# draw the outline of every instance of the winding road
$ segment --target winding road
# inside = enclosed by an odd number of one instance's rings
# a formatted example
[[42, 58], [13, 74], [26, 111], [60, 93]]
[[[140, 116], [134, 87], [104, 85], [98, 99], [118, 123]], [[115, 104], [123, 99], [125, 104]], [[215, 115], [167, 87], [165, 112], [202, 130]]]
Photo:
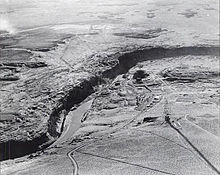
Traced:
[[[150, 108], [144, 109], [120, 126], [103, 132], [98, 133], [95, 138], [88, 142], [76, 147], [67, 153], [68, 158], [69, 158], [72, 163], [73, 167], [73, 175], [79, 175], [79, 167], [77, 162], [74, 158], [74, 152], [78, 152], [82, 154], [87, 154], [89, 155], [91, 153], [86, 153], [78, 151], [78, 150], [95, 142], [103, 138], [108, 136], [117, 131], [127, 126], [131, 123], [141, 115], [148, 110], [152, 108], [151, 106]], [[63, 143], [67, 141], [71, 138], [76, 131], [80, 128], [81, 124], [81, 120], [86, 112], [89, 110], [92, 104], [93, 100], [91, 100], [83, 104], [78, 108], [75, 110], [70, 112], [68, 116], [74, 116], [76, 117], [71, 117], [71, 124], [69, 124], [66, 130], [62, 135], [53, 145], [58, 145]], [[194, 155], [199, 157], [201, 161], [202, 160], [215, 172], [219, 175], [220, 173], [219, 171], [213, 163], [195, 146], [186, 135], [182, 133], [182, 131], [174, 125], [170, 123], [170, 127], [174, 129], [177, 133], [180, 140], [182, 141], [181, 137], [188, 144], [183, 144], [187, 146], [181, 146], [183, 147], [190, 150]], [[192, 122], [187, 119], [187, 115], [185, 115], [184, 120], [187, 125], [190, 125], [195, 128], [199, 129], [206, 134], [213, 135], [211, 136], [216, 138], [215, 139], [219, 141], [219, 138], [211, 133]], [[107, 157], [101, 157], [99, 158], [108, 159], [113, 161], [117, 161], [119, 160], [109, 158]], [[179, 123], [179, 124], [184, 131], [186, 129], [183, 125]], [[155, 170], [148, 167], [144, 167], [142, 168], [147, 168], [152, 170], [155, 171], [159, 171], [161, 170]], [[171, 173], [165, 172], [161, 171], [161, 174], [162, 173], [169, 174], [173, 174]], [[168, 86], [169, 88], [169, 85], [162, 80], [161, 81], [165, 83], [166, 87]], [[127, 162], [121, 161], [121, 163], [129, 164], [129, 162]], [[92, 155], [90, 156], [94, 156], [99, 157], [98, 155]], [[150, 102], [147, 103], [151, 103], [153, 98], [152, 97]], [[134, 166], [140, 166], [135, 164]], [[170, 140], [168, 140], [172, 142], [174, 141]], [[199, 140], [197, 140], [198, 142], [199, 144]]]

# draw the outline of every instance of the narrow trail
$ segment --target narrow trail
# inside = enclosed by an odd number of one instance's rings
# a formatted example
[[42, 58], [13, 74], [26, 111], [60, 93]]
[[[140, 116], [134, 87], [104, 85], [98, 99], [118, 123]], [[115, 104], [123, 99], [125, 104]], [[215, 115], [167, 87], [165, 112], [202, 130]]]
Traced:
[[220, 175], [220, 171], [211, 163], [199, 149], [185, 136], [181, 131], [170, 123], [169, 122], [170, 127], [174, 129], [189, 145], [193, 148], [193, 150], [197, 152], [200, 157], [204, 160], [211, 169], [219, 175]]
[[[175, 174], [168, 172], [156, 169], [141, 165], [133, 163], [127, 162], [125, 161], [112, 158], [98, 155], [90, 153], [78, 151], [75, 151], [81, 154], [87, 155], [100, 158], [102, 159], [109, 160], [125, 164], [133, 166], [140, 168], [141, 168], [157, 172], [164, 174], [175, 175]], [[78, 174], [73, 174], [76, 175]]]
[[151, 131], [147, 131], [136, 129], [135, 130], [146, 133], [154, 135], [158, 137], [163, 138], [163, 139], [173, 143], [189, 151], [191, 151], [189, 148], [182, 145], [172, 140], [160, 135], [155, 133]]
[[73, 171], [73, 175], [79, 175], [78, 172], [79, 168], [78, 164], [74, 158], [74, 157], [71, 156], [74, 151], [76, 151], [81, 148], [88, 145], [89, 144], [85, 144], [80, 146], [79, 146], [75, 148], [67, 153], [68, 158], [70, 159], [74, 168]]

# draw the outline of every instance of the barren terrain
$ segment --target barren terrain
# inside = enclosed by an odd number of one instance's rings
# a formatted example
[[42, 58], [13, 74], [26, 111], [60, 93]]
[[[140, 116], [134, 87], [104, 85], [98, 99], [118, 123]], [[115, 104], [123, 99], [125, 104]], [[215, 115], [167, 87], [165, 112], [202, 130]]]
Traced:
[[[165, 1], [161, 0], [151, 1], [137, 1], [125, 0], [106, 2], [97, 0], [91, 1], [62, 1], [46, 2], [42, 0], [25, 4], [14, 2], [10, 13], [4, 8], [0, 8], [2, 17], [6, 14], [13, 25], [14, 31], [5, 30], [0, 35], [0, 155], [1, 159], [0, 170], [1, 174], [48, 174], [132, 174], [165, 174], [194, 175], [220, 174], [220, 162], [219, 97], [220, 93], [219, 66], [219, 3], [211, 0], [197, 1]], [[170, 118], [170, 122], [164, 122], [167, 114]], [[33, 12], [30, 17], [26, 17], [30, 10]]]

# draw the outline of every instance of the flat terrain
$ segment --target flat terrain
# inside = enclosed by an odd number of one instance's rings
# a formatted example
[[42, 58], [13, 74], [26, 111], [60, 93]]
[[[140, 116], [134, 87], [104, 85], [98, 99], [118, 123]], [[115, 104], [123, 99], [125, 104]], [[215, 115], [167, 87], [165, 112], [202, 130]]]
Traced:
[[[0, 1], [1, 22], [5, 27], [0, 28], [3, 32], [0, 35], [0, 124], [1, 174], [34, 174], [89, 174], [161, 174], [194, 175], [220, 174], [220, 162], [219, 97], [220, 93], [219, 68], [219, 3], [211, 0], [197, 1], [160, 1], [125, 0], [106, 2], [97, 0], [91, 1], [58, 1], [48, 2], [42, 1], [13, 2]], [[169, 123], [164, 122], [167, 114], [171, 118]]]

